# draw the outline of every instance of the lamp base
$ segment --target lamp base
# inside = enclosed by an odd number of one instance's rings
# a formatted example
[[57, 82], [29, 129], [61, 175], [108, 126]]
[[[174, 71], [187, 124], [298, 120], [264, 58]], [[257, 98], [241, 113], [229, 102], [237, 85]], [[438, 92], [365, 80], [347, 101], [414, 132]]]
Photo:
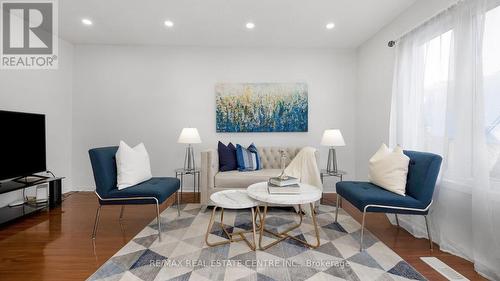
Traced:
[[186, 152], [184, 164], [184, 170], [189, 171], [195, 170], [195, 165], [194, 150], [191, 144], [190, 143], [186, 149]]
[[336, 152], [334, 148], [332, 147], [330, 147], [328, 157], [327, 168], [327, 172], [330, 173], [337, 173], [338, 171], [337, 167]]

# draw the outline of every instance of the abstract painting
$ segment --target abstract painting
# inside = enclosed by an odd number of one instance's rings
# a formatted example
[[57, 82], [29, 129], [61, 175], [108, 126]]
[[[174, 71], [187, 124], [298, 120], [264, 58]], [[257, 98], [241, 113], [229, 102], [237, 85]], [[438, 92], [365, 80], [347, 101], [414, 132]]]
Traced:
[[306, 83], [219, 83], [215, 85], [216, 99], [216, 132], [308, 132], [308, 89]]

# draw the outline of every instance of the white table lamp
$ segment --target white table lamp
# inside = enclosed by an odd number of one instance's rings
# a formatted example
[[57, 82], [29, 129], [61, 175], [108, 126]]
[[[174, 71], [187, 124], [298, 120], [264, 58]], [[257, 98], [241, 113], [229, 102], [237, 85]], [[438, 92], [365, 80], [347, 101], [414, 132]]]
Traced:
[[324, 131], [323, 136], [321, 141], [321, 145], [330, 147], [329, 151], [327, 167], [327, 173], [338, 173], [337, 166], [336, 153], [334, 147], [345, 146], [345, 142], [340, 130], [336, 129], [329, 129]]
[[195, 128], [183, 128], [180, 135], [178, 139], [178, 143], [181, 143], [188, 144], [188, 147], [186, 148], [186, 152], [184, 164], [184, 169], [190, 171], [195, 169], [195, 165], [194, 150], [192, 144], [201, 143], [201, 139], [197, 129]]

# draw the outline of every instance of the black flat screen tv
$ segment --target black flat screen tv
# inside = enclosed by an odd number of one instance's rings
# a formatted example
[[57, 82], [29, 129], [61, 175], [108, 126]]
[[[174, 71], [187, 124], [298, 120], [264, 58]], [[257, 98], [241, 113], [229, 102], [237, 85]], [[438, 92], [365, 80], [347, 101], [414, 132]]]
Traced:
[[46, 144], [45, 121], [45, 115], [41, 114], [24, 113], [0, 110], [0, 180], [29, 176], [35, 173], [46, 171]]

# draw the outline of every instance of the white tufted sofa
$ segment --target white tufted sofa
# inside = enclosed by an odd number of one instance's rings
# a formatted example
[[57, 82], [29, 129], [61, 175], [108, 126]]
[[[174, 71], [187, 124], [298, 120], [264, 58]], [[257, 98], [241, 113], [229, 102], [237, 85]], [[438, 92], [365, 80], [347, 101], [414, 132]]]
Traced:
[[[286, 166], [297, 154], [301, 148], [299, 147], [258, 147], [258, 151], [260, 156], [263, 169], [256, 171], [240, 172], [236, 170], [235, 171], [219, 172], [218, 152], [214, 149], [207, 150], [201, 152], [201, 178], [200, 182], [201, 202], [203, 206], [211, 205], [209, 198], [212, 193], [223, 190], [230, 189], [246, 188], [251, 184], [259, 182], [266, 181], [271, 177], [277, 176], [281, 173], [280, 164], [281, 155], [280, 151], [284, 150], [287, 156], [286, 161]], [[316, 151], [316, 160], [319, 161], [319, 153]]]

